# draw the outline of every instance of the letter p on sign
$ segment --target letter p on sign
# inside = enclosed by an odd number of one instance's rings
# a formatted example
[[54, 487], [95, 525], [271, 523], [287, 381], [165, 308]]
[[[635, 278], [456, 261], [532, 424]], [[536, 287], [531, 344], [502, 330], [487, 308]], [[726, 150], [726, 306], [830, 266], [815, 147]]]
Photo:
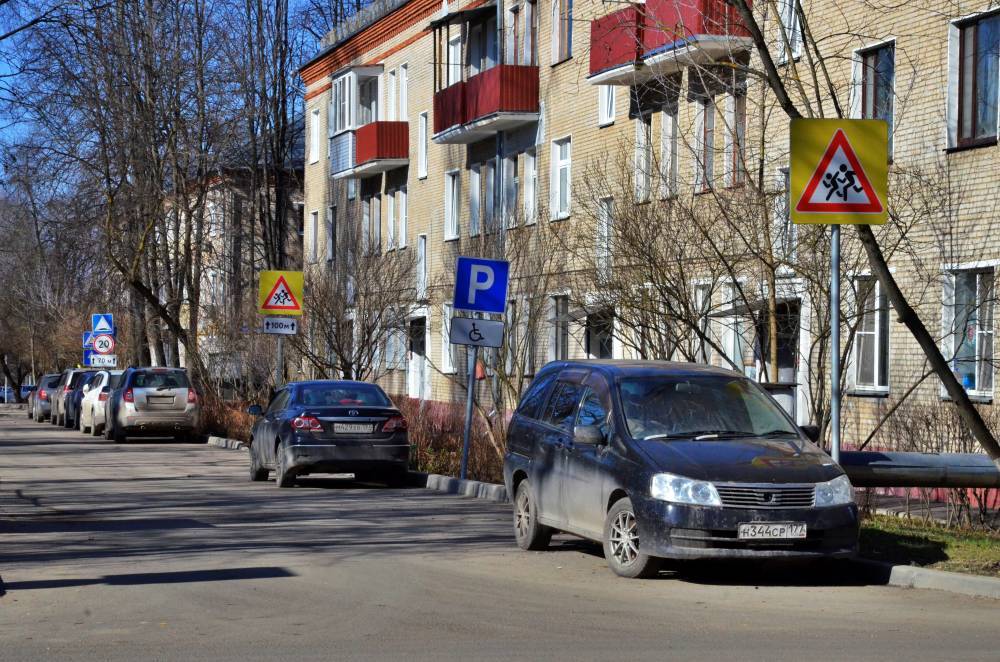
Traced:
[[457, 262], [456, 279], [453, 305], [455, 309], [486, 313], [505, 313], [508, 284], [509, 263], [505, 261], [466, 257], [459, 257]]

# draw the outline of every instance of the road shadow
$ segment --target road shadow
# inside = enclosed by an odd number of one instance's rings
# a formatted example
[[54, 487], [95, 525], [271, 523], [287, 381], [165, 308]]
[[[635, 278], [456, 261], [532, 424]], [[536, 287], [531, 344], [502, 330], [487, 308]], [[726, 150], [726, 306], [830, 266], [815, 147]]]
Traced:
[[254, 567], [143, 573], [114, 574], [93, 578], [66, 578], [43, 580], [32, 580], [5, 582], [0, 577], [0, 597], [11, 591], [47, 589], [96, 585], [123, 586], [225, 581], [295, 577], [295, 573], [285, 568], [270, 566]]

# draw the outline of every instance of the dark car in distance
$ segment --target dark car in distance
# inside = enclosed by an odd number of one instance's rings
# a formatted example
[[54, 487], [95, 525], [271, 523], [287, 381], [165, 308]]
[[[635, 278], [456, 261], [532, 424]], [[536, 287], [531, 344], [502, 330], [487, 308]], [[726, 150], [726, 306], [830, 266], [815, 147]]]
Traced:
[[61, 378], [61, 373], [50, 373], [42, 376], [28, 398], [28, 408], [30, 417], [37, 422], [42, 422], [48, 418], [52, 411], [52, 403], [55, 389], [58, 385]]
[[317, 473], [354, 473], [356, 479], [377, 481], [396, 486], [405, 482], [409, 458], [409, 446], [406, 420], [379, 386], [363, 382], [336, 380], [315, 380], [288, 384], [274, 393], [266, 409], [253, 404], [247, 412], [258, 417], [251, 432], [250, 477], [252, 481], [265, 481], [273, 469], [278, 487], [291, 487], [298, 476]]
[[72, 381], [72, 390], [65, 399], [64, 404], [65, 409], [64, 426], [68, 428], [78, 427], [79, 421], [81, 405], [84, 394], [84, 389], [99, 372], [94, 370], [82, 373], [79, 378]]
[[514, 501], [514, 531], [517, 544], [524, 549], [543, 549], [554, 531], [563, 531], [601, 542], [610, 568], [623, 577], [646, 577], [657, 572], [661, 559], [813, 557], [848, 557], [857, 550], [858, 514], [850, 481], [839, 466], [807, 437], [817, 434], [814, 428], [797, 427], [780, 406], [757, 384], [735, 372], [698, 364], [643, 361], [573, 361], [552, 363], [541, 370], [524, 395], [510, 423], [504, 466], [505, 484]]

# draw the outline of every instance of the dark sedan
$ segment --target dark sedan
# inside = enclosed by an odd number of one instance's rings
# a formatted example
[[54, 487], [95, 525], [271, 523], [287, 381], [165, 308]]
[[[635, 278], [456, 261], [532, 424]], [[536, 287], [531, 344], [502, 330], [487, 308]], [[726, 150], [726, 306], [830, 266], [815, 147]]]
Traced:
[[278, 487], [291, 487], [297, 477], [315, 473], [353, 473], [357, 479], [378, 481], [397, 486], [405, 482], [409, 457], [409, 446], [406, 420], [379, 386], [363, 382], [323, 380], [287, 384], [274, 394], [265, 411], [258, 405], [251, 406], [247, 412], [259, 417], [252, 428], [250, 455], [250, 479], [256, 481], [266, 480], [273, 469]]
[[510, 424], [504, 470], [506, 485], [513, 497], [515, 538], [522, 549], [543, 549], [555, 529], [602, 542], [611, 570], [626, 577], [648, 576], [656, 571], [660, 558], [777, 557], [850, 556], [858, 541], [858, 513], [849, 479], [835, 462], [809, 439], [817, 430], [798, 427], [760, 386], [735, 372], [693, 364], [615, 361], [554, 362], [542, 370], [526, 392]]

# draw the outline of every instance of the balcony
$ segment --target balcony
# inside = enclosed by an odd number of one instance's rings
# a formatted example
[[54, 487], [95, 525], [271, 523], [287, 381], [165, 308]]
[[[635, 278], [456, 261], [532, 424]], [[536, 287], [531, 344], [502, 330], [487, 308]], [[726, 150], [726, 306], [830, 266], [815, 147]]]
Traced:
[[331, 153], [331, 175], [335, 178], [372, 176], [397, 168], [407, 166], [409, 145], [408, 122], [396, 121], [374, 121], [355, 129], [342, 132], [333, 137]]
[[738, 11], [723, 0], [648, 0], [644, 5], [633, 5], [592, 21], [591, 26], [589, 82], [593, 84], [618, 84], [629, 85], [644, 82], [655, 76], [672, 74], [687, 66], [710, 64], [748, 51], [751, 46], [749, 33], [739, 17]]
[[474, 142], [506, 130], [537, 121], [539, 117], [539, 96], [538, 67], [521, 65], [497, 65], [462, 82], [455, 83], [437, 92], [434, 97], [434, 142], [441, 144], [461, 144]]

